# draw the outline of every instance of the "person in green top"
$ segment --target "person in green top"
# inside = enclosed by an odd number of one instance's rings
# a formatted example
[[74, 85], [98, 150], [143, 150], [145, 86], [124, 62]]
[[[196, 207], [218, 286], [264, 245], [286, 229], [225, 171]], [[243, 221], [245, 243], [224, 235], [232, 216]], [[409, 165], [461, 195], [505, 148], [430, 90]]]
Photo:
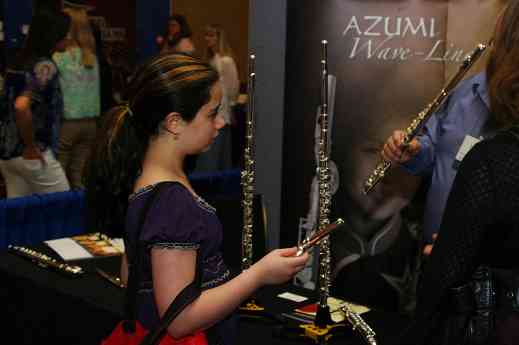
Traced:
[[95, 140], [96, 136], [97, 123], [96, 119], [101, 112], [99, 64], [97, 60], [95, 40], [85, 7], [66, 6], [64, 10], [72, 19], [67, 48], [64, 52], [54, 54], [53, 58], [59, 70], [59, 78], [64, 100], [64, 115], [59, 137], [58, 158], [66, 173], [72, 189], [82, 188], [82, 172], [85, 160], [89, 154], [91, 146]]

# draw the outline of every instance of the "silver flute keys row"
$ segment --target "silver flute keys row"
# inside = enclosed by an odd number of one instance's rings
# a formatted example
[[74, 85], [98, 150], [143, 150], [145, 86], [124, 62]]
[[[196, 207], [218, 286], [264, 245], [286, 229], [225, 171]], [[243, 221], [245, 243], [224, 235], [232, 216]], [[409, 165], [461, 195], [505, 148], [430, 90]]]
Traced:
[[25, 247], [19, 246], [15, 246], [12, 245], [8, 246], [8, 251], [9, 251], [32, 261], [42, 267], [51, 269], [64, 274], [71, 277], [77, 277], [83, 274], [84, 270], [80, 266], [72, 265], [61, 262], [42, 253]]
[[[466, 73], [474, 64], [482, 54], [487, 47], [485, 44], [478, 44], [471, 54], [470, 54], [464, 59], [457, 72], [451, 78], [432, 102], [430, 103], [412, 120], [410, 125], [404, 131], [405, 136], [403, 142], [404, 147], [410, 144], [410, 143], [423, 127], [432, 114], [441, 106], [446, 98], [460, 81]], [[391, 168], [392, 164], [391, 161], [381, 160], [365, 182], [363, 188], [363, 193], [368, 194], [384, 177], [387, 171]]]
[[363, 319], [360, 315], [352, 310], [346, 302], [345, 304], [340, 307], [341, 310], [344, 314], [345, 318], [351, 325], [353, 330], [359, 332], [362, 336], [362, 337], [368, 345], [377, 345], [376, 338], [376, 334], [373, 330]]
[[243, 211], [242, 253], [242, 270], [248, 269], [253, 263], [253, 248], [252, 244], [253, 228], [253, 209], [254, 187], [254, 120], [255, 105], [254, 101], [255, 89], [255, 54], [249, 55], [248, 94], [248, 101], [246, 121], [246, 131], [244, 155], [244, 168], [241, 174], [241, 181], [243, 197], [242, 201]]
[[[328, 125], [328, 72], [327, 49], [328, 42], [324, 39], [321, 43], [321, 101], [319, 121], [320, 127], [319, 145], [317, 170], [319, 194], [318, 203], [318, 225], [320, 230], [326, 227], [329, 223], [329, 216], [331, 203], [329, 162], [328, 149]], [[327, 308], [327, 301], [330, 294], [329, 292], [331, 284], [331, 255], [329, 238], [325, 238], [320, 242], [319, 261], [319, 306], [323, 308]]]

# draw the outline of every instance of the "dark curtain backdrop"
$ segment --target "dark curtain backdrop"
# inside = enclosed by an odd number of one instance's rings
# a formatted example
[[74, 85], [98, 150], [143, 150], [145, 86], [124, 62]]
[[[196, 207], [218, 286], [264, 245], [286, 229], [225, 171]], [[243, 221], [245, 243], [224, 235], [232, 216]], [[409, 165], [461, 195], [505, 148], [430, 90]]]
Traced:
[[31, 20], [32, 6], [32, 0], [4, 0], [2, 7], [4, 11], [4, 23], [3, 27], [4, 31], [4, 45], [7, 64], [11, 63], [15, 56], [18, 49], [20, 49], [23, 44], [25, 37], [24, 29], [27, 30]]
[[[333, 199], [333, 216], [343, 216], [348, 228], [332, 238], [333, 246], [349, 253], [373, 254], [388, 247], [382, 241], [392, 241], [397, 237], [387, 238], [378, 233], [398, 216], [414, 196], [420, 182], [418, 178], [394, 170], [368, 197], [361, 193], [363, 182], [376, 165], [383, 142], [395, 129], [404, 128], [440, 91], [448, 76], [455, 72], [459, 64], [478, 42], [488, 39], [492, 33], [494, 20], [501, 2], [496, 0], [480, 1], [380, 0], [374, 1], [322, 0], [288, 0], [286, 100], [284, 137], [281, 246], [293, 245], [296, 241], [299, 220], [308, 213], [310, 185], [315, 172], [314, 153], [314, 128], [320, 88], [320, 40], [328, 39], [329, 73], [337, 76], [337, 81], [331, 158], [337, 165], [340, 176], [340, 186]], [[470, 74], [484, 66], [482, 61]]]
[[129, 50], [135, 53], [136, 42], [135, 38], [136, 34], [135, 30], [136, 6], [136, 0], [112, 0], [108, 1], [91, 0], [87, 1], [96, 9], [90, 13], [95, 16], [101, 16], [105, 18], [109, 27], [120, 28], [125, 29], [126, 35], [126, 43]]
[[4, 17], [5, 9], [5, 4], [4, 0], [0, 0], [0, 75], [3, 75], [5, 67], [5, 20], [4, 22], [5, 15]]
[[113, 78], [112, 86], [116, 94], [120, 94], [125, 87], [127, 78], [132, 74], [135, 68], [137, 55], [136, 34], [136, 0], [113, 0], [107, 1], [89, 0], [89, 2], [95, 9], [88, 14], [93, 18], [95, 23], [101, 30], [104, 52], [111, 67]]

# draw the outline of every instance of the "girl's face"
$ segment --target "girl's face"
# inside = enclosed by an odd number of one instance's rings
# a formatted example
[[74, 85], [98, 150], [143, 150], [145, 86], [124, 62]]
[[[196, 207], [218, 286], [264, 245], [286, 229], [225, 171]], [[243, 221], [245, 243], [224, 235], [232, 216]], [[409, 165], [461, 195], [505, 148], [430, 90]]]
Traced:
[[182, 144], [185, 148], [186, 154], [197, 154], [208, 150], [218, 134], [218, 130], [222, 128], [225, 124], [224, 118], [219, 111], [219, 107], [221, 102], [222, 94], [220, 83], [218, 82], [213, 85], [210, 92], [210, 100], [199, 109], [194, 119], [190, 122], [184, 124], [184, 129], [179, 138], [179, 139], [183, 140]]
[[218, 41], [218, 35], [215, 31], [209, 30], [208, 30], [205, 35], [204, 37], [207, 43], [207, 46], [210, 48], [216, 48]]

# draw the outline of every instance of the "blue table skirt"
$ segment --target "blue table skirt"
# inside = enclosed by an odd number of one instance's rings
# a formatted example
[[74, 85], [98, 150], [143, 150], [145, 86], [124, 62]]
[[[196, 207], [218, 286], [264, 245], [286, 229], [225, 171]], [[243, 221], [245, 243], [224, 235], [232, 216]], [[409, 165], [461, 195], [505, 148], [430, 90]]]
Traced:
[[[33, 245], [46, 240], [72, 236], [82, 233], [89, 232], [85, 225], [84, 200], [84, 190], [45, 194], [38, 194], [26, 197], [5, 199], [0, 199], [0, 249], [5, 249], [9, 245]], [[240, 194], [240, 170], [229, 170], [215, 173], [200, 173], [191, 175], [190, 180], [195, 190], [203, 197], [209, 197], [219, 195], [226, 195], [235, 196]]]

